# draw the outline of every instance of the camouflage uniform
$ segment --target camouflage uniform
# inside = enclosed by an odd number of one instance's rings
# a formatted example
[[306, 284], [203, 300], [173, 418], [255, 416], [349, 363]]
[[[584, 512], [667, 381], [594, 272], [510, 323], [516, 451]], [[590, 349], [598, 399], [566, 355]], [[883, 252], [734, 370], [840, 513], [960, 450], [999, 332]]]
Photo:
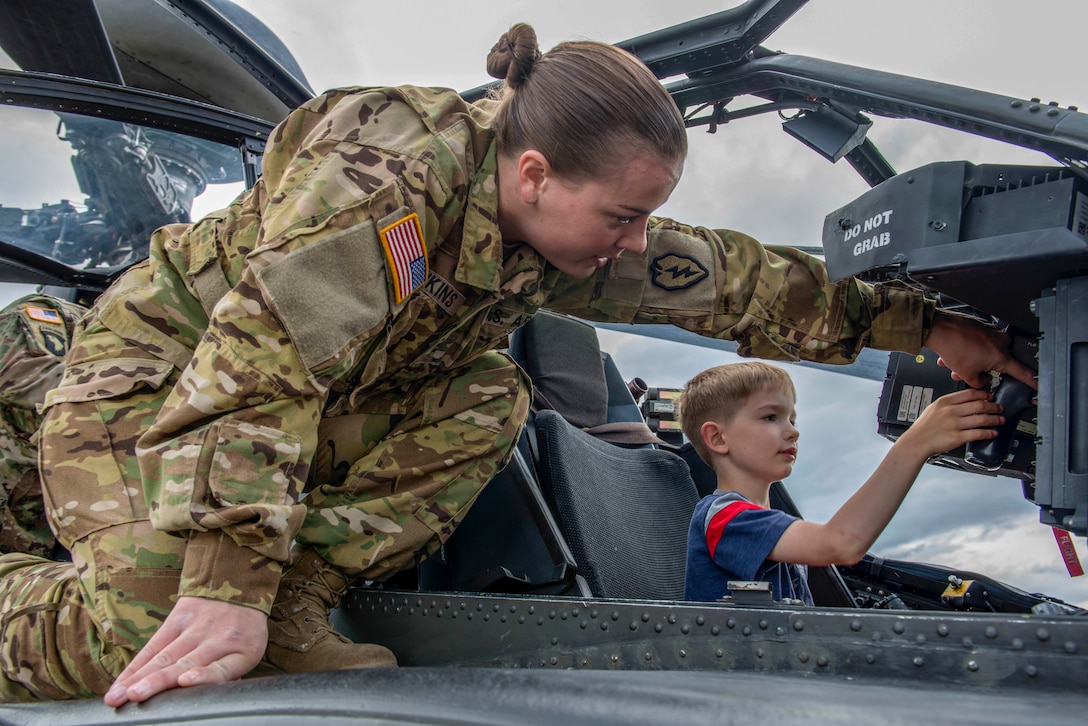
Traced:
[[0, 584], [5, 650], [0, 664], [10, 697], [53, 697], [99, 693], [155, 630], [178, 594], [220, 599], [268, 611], [293, 539], [312, 547], [343, 571], [379, 581], [434, 550], [450, 533], [486, 482], [505, 464], [529, 411], [529, 384], [515, 364], [495, 350], [543, 305], [601, 321], [674, 323], [700, 333], [738, 339], [747, 355], [846, 362], [865, 345], [912, 350], [921, 346], [928, 308], [914, 292], [853, 283], [829, 284], [819, 262], [789, 250], [770, 252], [746, 236], [653, 220], [646, 254], [626, 256], [585, 281], [565, 277], [528, 246], [504, 246], [497, 225], [496, 153], [488, 103], [468, 105], [453, 91], [416, 88], [355, 89], [328, 92], [290, 115], [270, 136], [261, 180], [226, 209], [193, 225], [162, 228], [152, 237], [150, 261], [131, 270], [101, 297], [75, 341], [63, 382], [49, 397], [42, 456], [48, 513], [75, 561], [67, 574], [29, 560], [9, 564]]
[[36, 433], [41, 422], [38, 406], [44, 403], [46, 392], [58, 384], [63, 372], [63, 362], [76, 321], [86, 310], [81, 306], [44, 295], [33, 294], [19, 299], [0, 310], [0, 487], [0, 553], [21, 552], [49, 557], [54, 553], [55, 540], [46, 520], [37, 465], [37, 448], [31, 437]]

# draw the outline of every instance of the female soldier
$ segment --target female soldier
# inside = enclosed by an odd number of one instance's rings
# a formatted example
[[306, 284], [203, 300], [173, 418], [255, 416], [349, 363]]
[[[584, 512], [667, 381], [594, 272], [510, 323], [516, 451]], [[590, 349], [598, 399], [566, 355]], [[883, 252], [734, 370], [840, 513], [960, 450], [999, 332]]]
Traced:
[[190, 226], [165, 227], [153, 235], [149, 262], [132, 269], [101, 297], [75, 338], [63, 382], [50, 396], [42, 437], [42, 476], [51, 523], [74, 558], [69, 566], [16, 555], [0, 559], [0, 600], [8, 658], [0, 664], [9, 698], [59, 698], [104, 693], [109, 706], [142, 700], [169, 688], [238, 679], [261, 661], [288, 672], [395, 663], [392, 653], [377, 646], [350, 643], [330, 629], [328, 614], [353, 578], [381, 580], [437, 549], [510, 454], [529, 411], [530, 387], [516, 366], [494, 349], [542, 306], [606, 321], [674, 323], [700, 333], [737, 339], [744, 354], [847, 363], [864, 347], [971, 351], [951, 364], [968, 375], [1007, 364], [999, 334], [940, 315], [914, 291], [849, 282], [830, 285], [819, 261], [797, 254], [772, 255], [748, 237], [649, 218], [677, 184], [686, 152], [684, 120], [658, 81], [636, 58], [610, 45], [566, 42], [541, 57], [532, 28], [518, 24], [499, 40], [488, 59], [488, 71], [507, 82], [502, 99], [470, 105], [452, 91], [420, 88], [353, 88], [328, 92], [291, 114], [270, 137], [261, 180], [226, 209]]

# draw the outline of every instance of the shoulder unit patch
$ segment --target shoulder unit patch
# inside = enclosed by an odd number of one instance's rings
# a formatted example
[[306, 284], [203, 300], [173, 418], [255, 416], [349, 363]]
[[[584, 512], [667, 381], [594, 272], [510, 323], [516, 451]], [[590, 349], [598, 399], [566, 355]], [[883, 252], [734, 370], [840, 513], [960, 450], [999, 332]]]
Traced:
[[679, 290], [688, 288], [707, 278], [709, 274], [708, 270], [698, 261], [692, 257], [672, 253], [668, 253], [655, 258], [652, 262], [650, 268], [653, 284], [665, 290]]

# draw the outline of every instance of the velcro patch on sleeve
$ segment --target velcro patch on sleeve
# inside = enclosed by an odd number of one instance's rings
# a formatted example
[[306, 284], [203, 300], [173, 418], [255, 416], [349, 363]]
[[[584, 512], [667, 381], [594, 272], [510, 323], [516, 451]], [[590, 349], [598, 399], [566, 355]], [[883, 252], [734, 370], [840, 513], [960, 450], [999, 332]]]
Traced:
[[413, 213], [400, 220], [379, 230], [380, 238], [386, 257], [394, 289], [394, 304], [399, 304], [426, 281], [429, 269], [426, 247], [417, 213]]

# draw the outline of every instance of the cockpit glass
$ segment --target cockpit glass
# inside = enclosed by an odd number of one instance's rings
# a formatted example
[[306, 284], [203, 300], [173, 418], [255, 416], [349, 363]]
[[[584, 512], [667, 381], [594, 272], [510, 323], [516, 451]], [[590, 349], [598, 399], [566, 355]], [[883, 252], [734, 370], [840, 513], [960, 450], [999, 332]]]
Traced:
[[0, 112], [0, 157], [5, 161], [0, 168], [0, 242], [51, 259], [73, 269], [110, 273], [147, 257], [149, 234], [162, 225], [188, 222], [229, 203], [244, 187], [242, 157], [237, 148], [172, 132], [102, 118], [23, 107], [1, 107]]

